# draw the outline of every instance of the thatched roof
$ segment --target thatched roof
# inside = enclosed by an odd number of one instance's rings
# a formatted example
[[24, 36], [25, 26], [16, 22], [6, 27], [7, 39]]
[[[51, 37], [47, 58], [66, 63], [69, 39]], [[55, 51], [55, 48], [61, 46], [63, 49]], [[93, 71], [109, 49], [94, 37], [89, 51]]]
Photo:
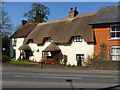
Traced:
[[20, 46], [18, 50], [31, 50], [30, 46], [27, 44], [22, 44], [24, 45]]
[[60, 49], [56, 44], [52, 43], [49, 43], [51, 44], [42, 51], [60, 51]]
[[90, 23], [91, 24], [99, 24], [112, 23], [120, 22], [120, 17], [119, 13], [120, 9], [120, 5], [113, 5], [115, 6], [111, 6], [103, 7], [99, 10], [97, 14], [94, 18]]
[[34, 28], [38, 23], [34, 23], [30, 24], [26, 24], [18, 29], [11, 37], [12, 38], [23, 38], [27, 37], [27, 36]]
[[42, 44], [44, 40], [44, 38], [49, 37], [51, 37], [55, 44], [56, 43], [61, 43], [61, 44], [65, 43], [69, 43], [70, 40], [72, 36], [82, 36], [83, 39], [87, 42], [93, 42], [94, 40], [92, 28], [92, 26], [88, 25], [93, 17], [95, 16], [97, 12], [92, 12], [90, 13], [80, 14], [74, 18], [72, 19], [68, 19], [68, 18], [56, 20], [43, 23], [39, 23], [32, 31], [28, 36], [25, 41], [24, 43], [28, 43], [26, 42], [30, 39], [33, 39], [34, 43], [38, 44]]

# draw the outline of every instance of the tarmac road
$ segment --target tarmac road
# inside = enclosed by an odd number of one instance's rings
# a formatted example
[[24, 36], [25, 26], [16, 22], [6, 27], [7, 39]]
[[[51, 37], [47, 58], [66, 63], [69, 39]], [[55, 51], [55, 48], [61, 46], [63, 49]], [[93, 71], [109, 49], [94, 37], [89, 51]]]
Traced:
[[[70, 69], [63, 69], [45, 68], [37, 68], [19, 67], [3, 67], [2, 70], [2, 88], [108, 88], [119, 87], [118, 82], [118, 71], [112, 70], [88, 70]], [[70, 81], [72, 82], [69, 82]]]

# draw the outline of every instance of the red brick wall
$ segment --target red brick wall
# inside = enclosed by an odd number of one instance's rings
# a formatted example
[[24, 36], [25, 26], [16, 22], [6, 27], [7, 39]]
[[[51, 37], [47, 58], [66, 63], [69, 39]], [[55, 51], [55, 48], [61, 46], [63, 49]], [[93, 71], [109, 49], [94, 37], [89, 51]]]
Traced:
[[110, 47], [113, 46], [120, 46], [120, 40], [110, 40], [110, 24], [106, 24], [102, 25], [95, 25], [93, 28], [96, 41], [96, 43], [94, 47], [94, 54], [96, 58], [99, 54], [100, 52], [100, 44], [104, 43], [107, 45], [107, 49], [106, 52], [107, 50], [106, 56], [107, 54], [106, 58], [107, 56], [107, 60], [110, 60]]

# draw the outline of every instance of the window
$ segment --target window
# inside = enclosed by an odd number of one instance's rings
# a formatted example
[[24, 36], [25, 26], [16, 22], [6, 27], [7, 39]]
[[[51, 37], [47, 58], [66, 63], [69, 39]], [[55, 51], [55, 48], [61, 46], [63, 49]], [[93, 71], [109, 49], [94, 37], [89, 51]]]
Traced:
[[76, 54], [76, 59], [77, 61], [82, 60], [84, 60], [84, 54]]
[[112, 50], [110, 52], [111, 60], [115, 60], [116, 61], [120, 60], [120, 46], [113, 46], [109, 49]]
[[16, 46], [17, 40], [15, 37], [13, 41], [13, 46]]
[[82, 42], [82, 38], [83, 37], [77, 36], [73, 38], [73, 41], [76, 42]]
[[82, 62], [84, 59], [84, 54], [76, 54], [77, 66], [82, 66]]
[[29, 51], [29, 56], [33, 56], [34, 51], [33, 53], [33, 51]]
[[110, 38], [113, 39], [120, 39], [120, 25], [113, 25], [115, 26], [111, 26], [110, 29]]
[[51, 53], [49, 52], [43, 52], [42, 55], [45, 56], [51, 56]]
[[45, 38], [45, 42], [52, 42], [52, 39], [50, 38]]
[[32, 43], [34, 43], [33, 39], [29, 39], [27, 44]]

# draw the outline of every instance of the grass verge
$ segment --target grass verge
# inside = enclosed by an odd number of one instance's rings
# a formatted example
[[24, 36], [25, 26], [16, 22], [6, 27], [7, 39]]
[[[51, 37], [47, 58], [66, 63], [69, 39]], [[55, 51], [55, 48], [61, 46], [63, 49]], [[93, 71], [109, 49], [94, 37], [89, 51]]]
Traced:
[[13, 64], [25, 64], [26, 65], [28, 64], [31, 65], [29, 64], [33, 65], [37, 65], [37, 63], [28, 62], [22, 61], [11, 61], [8, 63]]

